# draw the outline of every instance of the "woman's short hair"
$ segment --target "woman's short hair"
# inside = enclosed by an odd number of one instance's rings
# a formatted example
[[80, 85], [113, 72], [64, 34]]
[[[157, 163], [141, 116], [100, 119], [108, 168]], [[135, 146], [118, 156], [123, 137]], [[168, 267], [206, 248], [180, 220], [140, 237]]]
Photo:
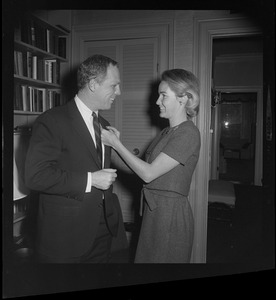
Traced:
[[95, 79], [98, 83], [101, 83], [105, 78], [107, 73], [107, 69], [110, 64], [114, 66], [118, 66], [118, 62], [108, 57], [101, 55], [97, 54], [87, 58], [84, 62], [81, 63], [78, 69], [77, 74], [78, 86], [79, 90], [83, 89], [87, 83], [89, 83], [91, 79]]
[[195, 117], [198, 113], [199, 109], [199, 81], [197, 77], [191, 72], [183, 69], [170, 69], [172, 70], [167, 70], [163, 72], [161, 76], [161, 80], [166, 82], [170, 88], [176, 95], [180, 97], [186, 95], [188, 96], [188, 100], [186, 104], [186, 112], [188, 117], [191, 118]]

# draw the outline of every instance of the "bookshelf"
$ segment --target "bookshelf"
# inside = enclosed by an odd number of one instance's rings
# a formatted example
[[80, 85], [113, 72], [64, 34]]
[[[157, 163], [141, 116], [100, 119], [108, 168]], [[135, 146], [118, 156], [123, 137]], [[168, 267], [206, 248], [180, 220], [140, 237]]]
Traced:
[[66, 54], [66, 38], [70, 31], [60, 25], [56, 26], [52, 25], [34, 15], [26, 14], [16, 20], [14, 34], [14, 114], [17, 115], [23, 114], [28, 115], [37, 115], [53, 107], [61, 105], [64, 103], [61, 92], [60, 64], [67, 61]]
[[[31, 134], [32, 125], [38, 115], [51, 108], [66, 103], [62, 96], [62, 82], [61, 67], [63, 71], [68, 69], [68, 59], [69, 55], [67, 46], [70, 33], [65, 27], [58, 25], [53, 25], [39, 17], [30, 13], [26, 13], [17, 18], [14, 22], [14, 83], [13, 111], [14, 115], [14, 187], [13, 208], [13, 233], [14, 239], [18, 245], [25, 239], [25, 224], [30, 216], [28, 214], [31, 204], [31, 195], [30, 191], [26, 191], [22, 182], [24, 170], [25, 159]], [[64, 22], [67, 16], [58, 18], [58, 22]]]

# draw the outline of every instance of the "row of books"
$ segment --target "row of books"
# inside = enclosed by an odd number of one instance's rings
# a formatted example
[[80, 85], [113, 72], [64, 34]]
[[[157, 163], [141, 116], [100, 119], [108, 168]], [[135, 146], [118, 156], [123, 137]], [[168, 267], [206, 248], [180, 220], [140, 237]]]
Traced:
[[66, 40], [65, 36], [60, 36], [53, 30], [46, 28], [39, 23], [32, 19], [22, 19], [16, 24], [14, 33], [15, 35], [15, 40], [21, 41], [28, 44], [41, 49], [50, 53], [66, 58]]
[[14, 201], [13, 206], [13, 210], [14, 214], [18, 214], [17, 215], [26, 213], [27, 211], [28, 205], [27, 201]]
[[14, 99], [14, 109], [17, 110], [29, 112], [43, 112], [51, 108], [62, 105], [61, 91], [57, 89], [49, 89], [41, 88], [25, 85], [19, 84], [15, 84]]
[[21, 76], [24, 76], [29, 78], [36, 79], [51, 83], [60, 84], [60, 69], [59, 71], [60, 65], [58, 59], [46, 59], [33, 54], [29, 51], [23, 52], [14, 50], [14, 74]]

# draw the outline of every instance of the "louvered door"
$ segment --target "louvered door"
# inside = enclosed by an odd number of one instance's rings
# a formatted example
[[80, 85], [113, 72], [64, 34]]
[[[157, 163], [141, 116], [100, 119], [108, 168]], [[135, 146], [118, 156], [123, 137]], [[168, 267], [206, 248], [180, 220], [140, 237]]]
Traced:
[[[105, 41], [90, 41], [84, 42], [83, 60], [92, 54], [102, 54], [110, 57], [119, 62], [119, 66], [121, 79], [121, 96], [117, 97], [111, 109], [107, 111], [101, 111], [101, 114], [114, 126], [121, 132], [121, 140], [127, 148], [137, 156], [142, 157], [147, 146], [156, 134], [156, 128], [151, 125], [153, 124], [150, 113], [151, 101], [155, 101], [158, 99], [151, 99], [151, 86], [153, 81], [157, 79], [158, 51], [156, 38], [147, 38], [143, 39], [133, 39]], [[140, 189], [141, 191], [142, 182], [124, 163], [113, 150], [112, 158], [113, 166], [117, 168], [118, 172], [118, 177], [114, 185], [114, 190], [119, 196], [125, 222], [133, 222], [139, 209]]]

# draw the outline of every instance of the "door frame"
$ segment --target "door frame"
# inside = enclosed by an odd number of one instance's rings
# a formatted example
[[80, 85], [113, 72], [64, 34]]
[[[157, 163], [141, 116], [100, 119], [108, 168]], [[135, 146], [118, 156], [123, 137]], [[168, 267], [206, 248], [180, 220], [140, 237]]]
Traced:
[[195, 231], [192, 258], [192, 263], [206, 263], [207, 243], [207, 224], [208, 202], [208, 193], [209, 173], [211, 134], [210, 130], [211, 120], [211, 103], [212, 51], [213, 39], [220, 37], [227, 37], [257, 35], [261, 33], [261, 29], [252, 23], [249, 19], [242, 16], [226, 16], [225, 13], [221, 16], [217, 13], [211, 12], [210, 15], [200, 13], [194, 17], [193, 70], [194, 74], [199, 78], [200, 84], [200, 93], [201, 97], [200, 108], [200, 112], [196, 119], [196, 123], [201, 133], [201, 150], [198, 165], [195, 171], [195, 186], [192, 190], [192, 194], [190, 198], [195, 220]]

